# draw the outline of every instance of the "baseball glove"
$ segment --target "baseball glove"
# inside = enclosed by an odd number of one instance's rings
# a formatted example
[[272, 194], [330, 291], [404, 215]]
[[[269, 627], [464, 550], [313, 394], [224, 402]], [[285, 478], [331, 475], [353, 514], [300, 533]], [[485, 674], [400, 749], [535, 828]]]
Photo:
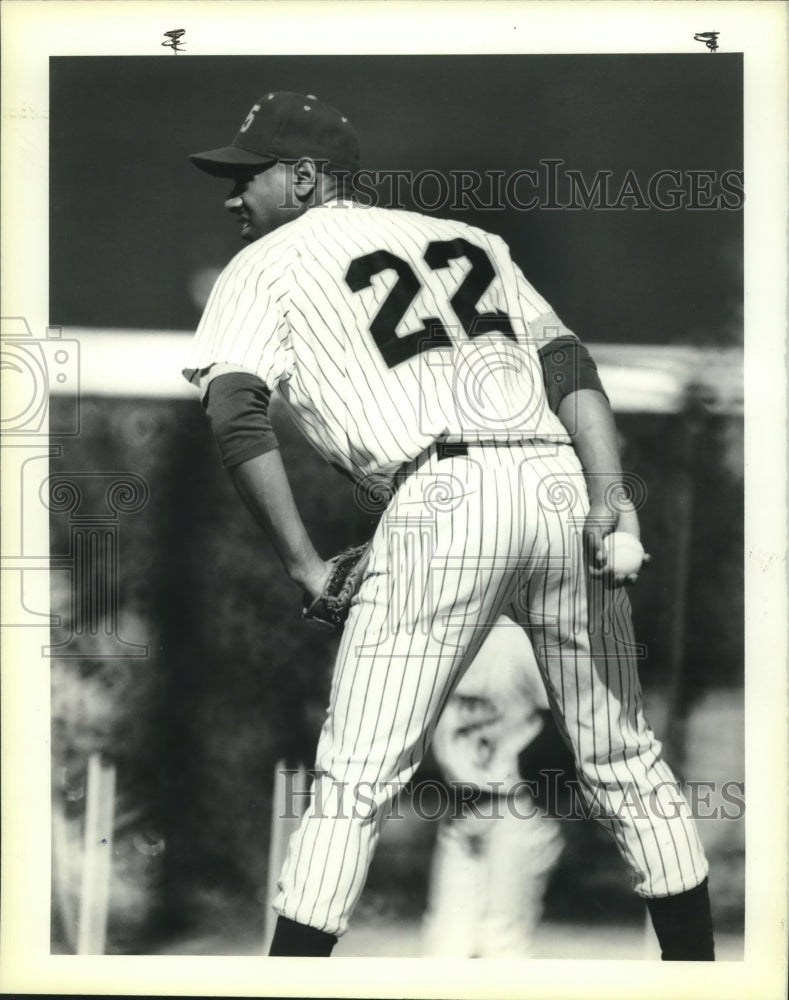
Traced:
[[339, 632], [343, 627], [348, 616], [351, 602], [358, 589], [369, 558], [370, 542], [358, 546], [348, 547], [330, 560], [333, 565], [332, 572], [321, 593], [311, 600], [308, 594], [304, 595], [303, 619], [328, 626]]

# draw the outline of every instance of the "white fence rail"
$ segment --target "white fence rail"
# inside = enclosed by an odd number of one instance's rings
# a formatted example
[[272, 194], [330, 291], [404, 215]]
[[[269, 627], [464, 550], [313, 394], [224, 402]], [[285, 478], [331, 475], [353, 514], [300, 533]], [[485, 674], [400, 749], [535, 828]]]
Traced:
[[[589, 344], [589, 348], [598, 365], [602, 380], [615, 411], [623, 413], [672, 413], [681, 411], [692, 395], [701, 399], [711, 411], [735, 415], [743, 412], [743, 354], [739, 348], [715, 349], [660, 345]], [[50, 382], [52, 394], [79, 393], [90, 395], [194, 398], [194, 392], [180, 375], [188, 350], [191, 332], [72, 328], [55, 328], [52, 343], [59, 333], [60, 344], [77, 350], [79, 379]]]

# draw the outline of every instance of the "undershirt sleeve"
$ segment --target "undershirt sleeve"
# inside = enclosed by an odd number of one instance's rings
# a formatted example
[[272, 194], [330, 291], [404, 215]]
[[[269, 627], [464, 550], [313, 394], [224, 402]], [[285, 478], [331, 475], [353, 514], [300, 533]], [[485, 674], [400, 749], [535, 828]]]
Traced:
[[594, 389], [608, 399], [599, 376], [596, 365], [586, 347], [572, 333], [554, 339], [539, 349], [539, 355], [550, 409], [556, 414], [564, 397], [580, 389]]
[[268, 411], [271, 392], [263, 381], [254, 374], [242, 372], [232, 372], [216, 376], [209, 383], [202, 402], [208, 416], [224, 467], [229, 468], [277, 448], [278, 442], [269, 420]]

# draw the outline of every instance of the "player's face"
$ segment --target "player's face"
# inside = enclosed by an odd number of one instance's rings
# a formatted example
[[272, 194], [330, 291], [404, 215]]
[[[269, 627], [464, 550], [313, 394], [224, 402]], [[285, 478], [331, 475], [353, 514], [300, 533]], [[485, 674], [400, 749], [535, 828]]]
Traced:
[[294, 193], [292, 167], [279, 161], [256, 173], [239, 174], [234, 180], [234, 187], [225, 203], [225, 208], [239, 219], [241, 239], [252, 242], [268, 234], [300, 214], [304, 207]]

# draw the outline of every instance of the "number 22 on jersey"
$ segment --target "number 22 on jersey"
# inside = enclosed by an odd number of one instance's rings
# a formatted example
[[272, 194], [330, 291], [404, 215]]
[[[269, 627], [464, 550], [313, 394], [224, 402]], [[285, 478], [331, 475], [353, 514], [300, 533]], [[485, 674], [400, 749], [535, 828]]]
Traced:
[[[421, 327], [402, 336], [397, 335], [396, 328], [423, 287], [409, 262], [387, 250], [378, 250], [354, 259], [349, 266], [345, 278], [348, 287], [355, 293], [371, 287], [373, 277], [387, 270], [395, 270], [397, 279], [369, 325], [370, 334], [388, 367], [392, 368], [416, 356], [423, 350], [452, 347], [452, 342], [442, 321], [435, 317], [421, 319]], [[461, 237], [450, 240], [431, 241], [422, 257], [432, 271], [448, 267], [451, 261], [463, 258], [470, 263], [470, 269], [449, 299], [449, 304], [465, 334], [471, 338], [496, 331], [511, 339], [516, 339], [510, 318], [500, 310], [480, 312], [476, 306], [497, 275], [486, 252], [482, 248]]]

